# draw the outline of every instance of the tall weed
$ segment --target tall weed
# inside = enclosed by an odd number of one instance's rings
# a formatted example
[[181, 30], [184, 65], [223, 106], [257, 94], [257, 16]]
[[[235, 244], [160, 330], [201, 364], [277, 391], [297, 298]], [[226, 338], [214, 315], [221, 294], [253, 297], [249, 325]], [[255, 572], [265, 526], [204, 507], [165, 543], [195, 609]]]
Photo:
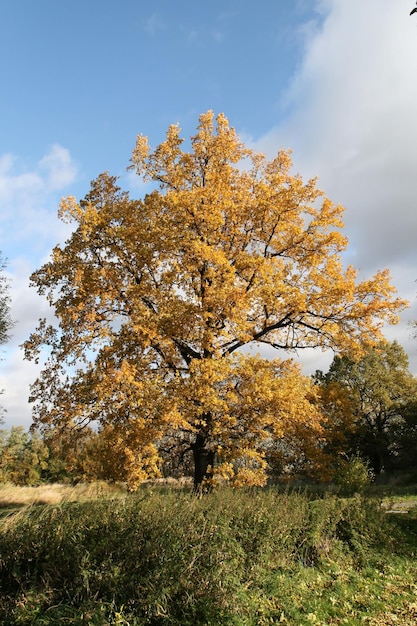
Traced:
[[[3, 593], [0, 602], [0, 624], [53, 624], [61, 611], [68, 623], [158, 625], [262, 624], [260, 609], [279, 616], [276, 600], [270, 598], [268, 588], [277, 596], [281, 577], [299, 568], [343, 567], [347, 564], [361, 565], [372, 550], [386, 548], [392, 530], [390, 522], [378, 505], [362, 498], [344, 499], [333, 497], [314, 500], [301, 493], [283, 494], [274, 489], [239, 491], [224, 489], [200, 498], [183, 491], [150, 489], [122, 498], [71, 503], [65, 502], [55, 506], [33, 506], [2, 521], [0, 537], [0, 577]], [[92, 612], [88, 621], [75, 621]]]

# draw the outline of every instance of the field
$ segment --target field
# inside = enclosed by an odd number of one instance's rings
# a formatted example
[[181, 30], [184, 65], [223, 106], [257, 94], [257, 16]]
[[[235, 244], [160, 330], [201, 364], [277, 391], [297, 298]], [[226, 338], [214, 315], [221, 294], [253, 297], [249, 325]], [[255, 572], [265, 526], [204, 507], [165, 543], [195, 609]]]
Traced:
[[169, 486], [146, 486], [135, 494], [103, 484], [89, 486], [33, 488], [0, 487], [0, 625], [44, 625], [65, 624], [139, 626], [260, 626], [270, 624], [314, 625], [354, 624], [411, 626], [417, 624], [417, 499], [414, 495], [342, 498], [329, 494], [282, 491], [275, 487], [262, 490], [232, 491], [226, 488], [197, 499], [188, 489]]

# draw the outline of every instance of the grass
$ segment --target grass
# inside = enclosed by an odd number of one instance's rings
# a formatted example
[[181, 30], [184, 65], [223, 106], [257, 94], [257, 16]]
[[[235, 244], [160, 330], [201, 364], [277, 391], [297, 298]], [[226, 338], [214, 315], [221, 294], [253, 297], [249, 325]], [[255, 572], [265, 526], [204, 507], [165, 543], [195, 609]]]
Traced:
[[66, 491], [61, 500], [39, 506], [29, 505], [4, 518], [0, 525], [0, 624], [44, 625], [69, 624], [144, 626], [258, 626], [281, 623], [295, 625], [367, 624], [375, 626], [408, 625], [417, 623], [417, 508], [410, 505], [408, 513], [389, 516], [376, 498], [316, 496], [299, 493], [281, 493], [276, 489], [233, 492], [226, 488], [202, 498], [193, 497], [188, 491], [169, 488], [146, 488], [134, 495], [91, 488], [90, 497], [80, 488], [78, 501]]
[[38, 486], [34, 486], [18, 487], [11, 483], [6, 483], [0, 484], [0, 509], [4, 508], [25, 506], [37, 504], [57, 504], [64, 501], [83, 501], [106, 497], [113, 497], [117, 495], [125, 495], [126, 491], [122, 486], [114, 485], [102, 481], [93, 483], [81, 483], [74, 486], [66, 484], [60, 484], [56, 483]]

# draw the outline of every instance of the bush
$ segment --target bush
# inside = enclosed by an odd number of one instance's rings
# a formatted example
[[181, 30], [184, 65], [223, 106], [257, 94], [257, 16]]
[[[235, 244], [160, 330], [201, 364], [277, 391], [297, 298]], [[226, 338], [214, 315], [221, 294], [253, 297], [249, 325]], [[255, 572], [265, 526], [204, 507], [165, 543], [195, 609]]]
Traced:
[[366, 461], [359, 457], [353, 457], [346, 460], [342, 460], [339, 465], [335, 477], [335, 482], [338, 488], [339, 494], [343, 496], [352, 496], [357, 493], [362, 493], [367, 489], [374, 479], [374, 475]]

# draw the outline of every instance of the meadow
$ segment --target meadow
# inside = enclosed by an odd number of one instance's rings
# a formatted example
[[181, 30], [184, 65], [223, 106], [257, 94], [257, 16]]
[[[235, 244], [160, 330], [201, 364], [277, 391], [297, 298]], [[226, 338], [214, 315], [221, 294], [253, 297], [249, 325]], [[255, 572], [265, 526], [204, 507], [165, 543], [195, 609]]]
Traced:
[[417, 499], [413, 496], [357, 495], [343, 498], [335, 494], [285, 490], [275, 487], [234, 491], [225, 487], [202, 497], [193, 496], [188, 487], [145, 486], [134, 494], [127, 494], [123, 488], [102, 484], [73, 487], [58, 485], [33, 488], [0, 487], [0, 625], [52, 625], [56, 624], [142, 626], [261, 626], [270, 624], [315, 625], [352, 624], [412, 626], [417, 622]]

